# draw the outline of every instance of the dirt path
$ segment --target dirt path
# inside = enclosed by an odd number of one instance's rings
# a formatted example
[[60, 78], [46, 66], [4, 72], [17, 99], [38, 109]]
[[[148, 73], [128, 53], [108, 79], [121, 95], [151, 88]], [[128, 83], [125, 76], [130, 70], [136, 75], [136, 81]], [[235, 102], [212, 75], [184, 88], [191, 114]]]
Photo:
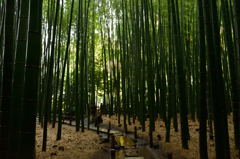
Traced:
[[[64, 124], [63, 127], [63, 139], [60, 141], [55, 141], [56, 135], [56, 129], [49, 128], [48, 148], [47, 152], [41, 152], [42, 133], [42, 129], [37, 125], [36, 147], [36, 151], [37, 159], [79, 159], [77, 158], [86, 159], [110, 159], [110, 155], [109, 152], [104, 151], [106, 147], [110, 147], [110, 143], [104, 144], [101, 143], [102, 138], [106, 138], [110, 120], [111, 122], [111, 133], [117, 136], [125, 135], [123, 130], [123, 126], [119, 127], [118, 124], [117, 117], [115, 116], [110, 117], [103, 116], [103, 122], [100, 126], [100, 135], [96, 134], [97, 129], [94, 124], [90, 124], [91, 131], [87, 130], [83, 133], [80, 132], [78, 133], [75, 132], [75, 127]], [[191, 139], [189, 143], [189, 150], [182, 149], [181, 144], [181, 135], [180, 131], [176, 132], [171, 128], [171, 134], [170, 143], [165, 143], [165, 130], [164, 123], [157, 121], [156, 124], [156, 130], [153, 134], [154, 143], [156, 147], [151, 149], [147, 146], [138, 149], [139, 155], [137, 156], [144, 156], [144, 159], [151, 159], [147, 154], [151, 153], [156, 158], [165, 159], [170, 152], [174, 158], [181, 159], [199, 159], [198, 134], [198, 126], [199, 128], [198, 122], [189, 121], [190, 135]], [[128, 126], [128, 131], [133, 132], [126, 135], [133, 139], [134, 137], [134, 127], [137, 127], [138, 131], [138, 135], [140, 138], [136, 144], [140, 145], [144, 145], [148, 144], [149, 137], [148, 136], [148, 129], [144, 132], [142, 132], [140, 124], [136, 120], [136, 123]], [[233, 128], [233, 124], [230, 116], [229, 119], [229, 128], [231, 153], [231, 157], [234, 159], [238, 158], [238, 153], [234, 147]], [[213, 140], [208, 140], [208, 147], [209, 159], [215, 159], [215, 149]], [[126, 154], [122, 149], [119, 154]], [[148, 122], [146, 122], [146, 129], [148, 126]], [[62, 147], [65, 147], [63, 152]], [[122, 159], [121, 157], [118, 159]], [[87, 127], [87, 121], [86, 124]]]
[[[37, 134], [36, 138], [37, 142], [36, 148], [37, 152], [37, 159], [46, 159], [50, 158], [65, 159], [73, 159], [77, 158], [86, 159], [111, 159], [111, 142], [106, 143], [101, 145], [101, 142], [108, 138], [107, 131], [108, 133], [109, 124], [105, 122], [101, 124], [99, 128], [100, 133], [101, 134], [97, 135], [97, 127], [95, 127], [94, 122], [90, 124], [89, 130], [85, 129], [86, 130], [84, 133], [78, 132], [76, 134], [74, 124], [75, 126], [75, 121], [72, 121], [72, 126], [68, 125], [69, 121], [65, 121], [65, 123], [63, 126], [63, 136], [61, 141], [55, 141], [56, 135], [56, 129], [48, 128], [48, 147], [47, 152], [41, 152], [42, 134], [42, 129], [37, 125]], [[122, 148], [115, 150], [115, 159], [124, 159], [126, 156], [131, 157], [135, 156], [142, 157], [145, 159], [164, 159], [155, 154], [156, 153], [149, 148], [147, 142], [142, 139], [138, 138], [136, 141], [134, 138], [134, 134], [132, 133], [125, 134], [122, 128], [112, 125], [110, 132], [111, 135], [115, 136], [115, 140], [120, 139], [121, 145], [117, 144], [115, 145]], [[87, 119], [85, 122], [85, 127], [87, 127]], [[130, 147], [129, 148], [129, 143], [132, 143]], [[64, 150], [61, 149], [64, 148]]]

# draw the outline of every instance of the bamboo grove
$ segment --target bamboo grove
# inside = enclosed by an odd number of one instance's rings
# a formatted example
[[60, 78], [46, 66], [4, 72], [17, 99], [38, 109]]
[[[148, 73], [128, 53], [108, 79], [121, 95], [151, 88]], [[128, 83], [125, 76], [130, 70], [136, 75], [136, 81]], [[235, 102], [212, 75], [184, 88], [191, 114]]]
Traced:
[[[227, 159], [231, 158], [229, 143], [229, 135], [234, 135], [235, 147], [240, 151], [240, 74], [239, 70], [240, 42], [240, 2], [236, 0], [116, 0], [109, 1], [105, 0], [0, 0], [0, 63], [1, 77], [0, 88], [1, 92], [0, 107], [0, 159], [13, 158], [35, 158], [35, 134], [36, 120], [44, 128], [42, 150], [46, 152], [47, 138], [47, 126], [49, 122], [53, 128], [57, 126], [56, 140], [60, 140], [62, 135], [62, 125], [63, 115], [68, 113], [75, 116], [76, 126], [76, 131], [83, 131], [89, 127], [91, 108], [96, 105], [101, 105], [102, 113], [110, 117], [114, 115], [118, 116], [118, 123], [123, 124], [124, 130], [128, 132], [128, 125], [138, 120], [141, 124], [143, 131], [149, 131], [150, 146], [153, 146], [153, 133], [158, 125], [154, 124], [158, 120], [164, 120], [166, 132], [166, 142], [170, 142], [171, 138], [170, 129], [181, 132], [182, 148], [191, 150], [188, 144], [190, 138], [188, 120], [199, 121], [199, 139], [200, 159], [208, 159], [208, 140], [215, 140], [216, 159]], [[228, 119], [234, 122], [234, 134], [228, 134]], [[150, 122], [149, 126], [145, 125], [146, 121]], [[123, 115], [123, 121], [120, 120]]]

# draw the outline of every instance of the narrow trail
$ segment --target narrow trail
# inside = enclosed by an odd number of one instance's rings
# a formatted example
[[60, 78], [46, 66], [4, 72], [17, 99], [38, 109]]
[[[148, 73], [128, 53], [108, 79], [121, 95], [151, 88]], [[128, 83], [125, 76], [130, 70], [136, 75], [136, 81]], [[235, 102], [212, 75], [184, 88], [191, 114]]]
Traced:
[[[154, 149], [150, 148], [148, 142], [141, 138], [136, 138], [135, 140], [134, 133], [132, 132], [125, 133], [123, 129], [119, 127], [112, 125], [110, 131], [109, 130], [109, 125], [104, 123], [99, 124], [99, 129], [96, 127], [94, 123], [90, 123], [88, 129], [88, 120], [89, 119], [85, 118], [85, 128], [89, 130], [93, 131], [97, 133], [98, 132], [100, 136], [102, 141], [107, 142], [112, 141], [111, 137], [112, 135], [114, 139], [114, 143], [115, 144], [110, 147], [106, 147], [106, 151], [110, 151], [108, 152], [115, 154], [112, 156], [111, 154], [111, 159], [163, 159], [157, 155], [153, 150]], [[71, 126], [75, 126], [76, 125], [75, 121], [71, 121]], [[65, 121], [62, 123], [70, 125], [70, 122]]]

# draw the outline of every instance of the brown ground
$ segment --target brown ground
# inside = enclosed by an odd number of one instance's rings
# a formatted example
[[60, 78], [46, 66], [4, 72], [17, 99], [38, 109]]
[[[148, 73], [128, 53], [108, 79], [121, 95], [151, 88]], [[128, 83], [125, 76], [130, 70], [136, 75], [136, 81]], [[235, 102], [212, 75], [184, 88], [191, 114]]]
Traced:
[[[199, 125], [198, 122], [194, 122], [189, 120], [190, 138], [189, 146], [189, 150], [186, 150], [182, 149], [181, 144], [181, 134], [179, 130], [179, 132], [175, 132], [173, 128], [171, 128], [171, 132], [170, 143], [166, 143], [165, 140], [165, 126], [163, 122], [158, 120], [156, 123], [156, 130], [153, 135], [154, 142], [155, 144], [159, 144], [159, 149], [154, 150], [156, 154], [162, 155], [166, 157], [168, 152], [173, 154], [173, 159], [199, 159], [199, 145], [198, 147], [199, 141], [199, 132], [195, 130], [198, 129]], [[232, 116], [230, 116], [229, 119], [229, 129], [230, 143], [231, 159], [237, 159], [238, 155], [237, 151], [234, 147], [233, 127]], [[214, 159], [215, 157], [215, 152], [214, 141], [212, 141], [208, 140], [208, 149], [209, 159]], [[147, 131], [145, 132], [140, 131], [142, 130], [138, 130], [138, 135], [142, 138], [148, 140], [148, 130], [146, 129]], [[110, 120], [112, 125], [114, 126], [118, 126], [117, 118], [116, 116], [112, 116]], [[139, 122], [136, 121], [136, 123], [129, 126], [128, 125], [128, 130], [133, 132], [134, 130], [134, 126], [141, 127], [139, 123]], [[109, 119], [108, 117], [104, 117], [104, 123], [109, 123]], [[161, 136], [161, 141], [158, 140], [157, 135], [160, 134]], [[148, 122], [146, 122], [146, 128], [148, 127]]]
[[[43, 129], [38, 125], [37, 124], [36, 135], [36, 159], [108, 159], [108, 154], [102, 150], [103, 145], [105, 144], [100, 144], [99, 136], [95, 133], [91, 131], [85, 131], [84, 133], [75, 131], [75, 127], [67, 126], [68, 125], [63, 125], [62, 134], [62, 138], [60, 141], [56, 141], [56, 136], [57, 128], [53, 129], [49, 126], [48, 129], [48, 134], [47, 151], [45, 152], [41, 152], [42, 140], [42, 135]], [[58, 150], [62, 148], [63, 146], [64, 150]]]
[[[106, 145], [100, 143], [99, 136], [94, 132], [86, 130], [84, 133], [80, 132], [76, 133], [75, 131], [75, 127], [63, 125], [62, 133], [62, 140], [56, 142], [56, 133], [57, 129], [52, 129], [49, 125], [48, 132], [48, 137], [47, 152], [41, 152], [42, 138], [42, 131], [41, 127], [37, 124], [36, 139], [36, 153], [37, 159], [109, 159], [109, 154], [101, 149]], [[160, 149], [153, 149], [154, 153], [158, 156], [162, 156], [166, 157], [168, 152], [173, 154], [173, 159], [199, 159], [199, 148], [198, 143], [199, 132], [195, 130], [199, 127], [198, 122], [194, 122], [189, 120], [190, 138], [189, 146], [189, 150], [185, 150], [181, 148], [181, 142], [180, 131], [175, 133], [172, 127], [171, 134], [170, 143], [165, 143], [165, 126], [163, 122], [158, 120], [156, 123], [156, 130], [153, 134], [154, 142], [155, 144], [159, 144]], [[229, 129], [230, 141], [231, 159], [237, 159], [238, 155], [237, 151], [234, 147], [234, 141], [232, 117], [230, 115], [229, 120]], [[215, 152], [214, 141], [208, 140], [208, 147], [209, 159], [215, 159]], [[108, 117], [104, 116], [102, 121], [107, 125], [111, 120], [111, 125], [117, 127], [118, 124], [116, 116], [112, 116], [110, 121]], [[149, 139], [148, 134], [148, 129], [144, 132], [138, 129], [138, 136], [147, 140]], [[135, 126], [138, 128], [142, 126], [136, 120], [136, 123], [128, 126], [128, 130], [133, 132]], [[161, 134], [161, 141], [158, 140], [157, 135]], [[59, 150], [59, 147], [64, 147], [64, 150]], [[148, 128], [148, 122], [146, 122], [146, 128]]]

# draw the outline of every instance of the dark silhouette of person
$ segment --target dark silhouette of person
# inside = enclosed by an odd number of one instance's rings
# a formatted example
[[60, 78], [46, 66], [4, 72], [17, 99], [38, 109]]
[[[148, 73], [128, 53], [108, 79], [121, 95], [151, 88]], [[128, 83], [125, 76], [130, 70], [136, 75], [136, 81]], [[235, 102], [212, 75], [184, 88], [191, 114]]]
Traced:
[[101, 115], [97, 115], [97, 117], [95, 119], [95, 126], [99, 126], [99, 124], [103, 122], [102, 115], [100, 114]]

